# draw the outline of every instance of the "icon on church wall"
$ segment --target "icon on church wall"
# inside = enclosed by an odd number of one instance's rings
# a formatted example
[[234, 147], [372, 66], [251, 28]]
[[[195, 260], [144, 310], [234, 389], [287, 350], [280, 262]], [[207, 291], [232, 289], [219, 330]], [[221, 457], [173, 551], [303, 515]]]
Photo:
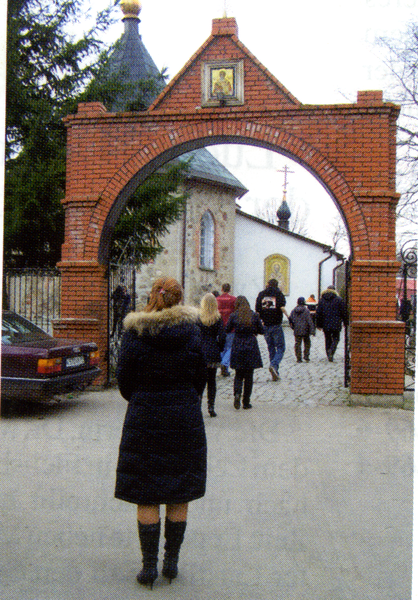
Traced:
[[290, 262], [288, 258], [282, 255], [276, 254], [267, 257], [264, 262], [265, 264], [265, 286], [269, 280], [275, 278], [278, 282], [279, 288], [285, 296], [290, 294]]
[[211, 71], [211, 88], [213, 97], [218, 97], [218, 94], [224, 94], [225, 96], [229, 96], [234, 95], [234, 68], [212, 68]]
[[228, 61], [220, 60], [202, 63], [202, 70], [201, 74], [202, 80], [202, 106], [207, 107], [242, 105], [244, 102], [244, 69], [242, 60], [230, 60]]

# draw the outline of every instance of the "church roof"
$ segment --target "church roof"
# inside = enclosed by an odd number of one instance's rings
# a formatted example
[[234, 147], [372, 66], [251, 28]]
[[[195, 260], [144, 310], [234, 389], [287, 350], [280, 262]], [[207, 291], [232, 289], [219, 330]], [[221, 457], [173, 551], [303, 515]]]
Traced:
[[[155, 92], [146, 94], [145, 103], [149, 106], [154, 101], [165, 85], [162, 81], [160, 72], [147, 50], [138, 31], [138, 27], [139, 19], [133, 15], [128, 15], [123, 18], [124, 24], [124, 32], [117, 44], [115, 49], [109, 58], [109, 70], [110, 74], [118, 73], [122, 78], [124, 82], [135, 86], [138, 82], [149, 79], [154, 79], [157, 83], [157, 88]], [[129, 99], [122, 95], [117, 99], [112, 107], [113, 112], [123, 111]]]
[[242, 197], [248, 190], [236, 177], [205, 148], [186, 153], [180, 157], [180, 160], [186, 160], [192, 157], [188, 178], [193, 180], [193, 178], [225, 185], [237, 192], [239, 197]]
[[153, 60], [147, 50], [138, 31], [138, 21], [130, 18], [124, 18], [125, 30], [117, 46], [110, 59], [111, 70], [117, 72], [125, 69], [125, 77], [127, 81], [136, 82], [141, 79], [152, 77], [159, 77], [159, 71]]

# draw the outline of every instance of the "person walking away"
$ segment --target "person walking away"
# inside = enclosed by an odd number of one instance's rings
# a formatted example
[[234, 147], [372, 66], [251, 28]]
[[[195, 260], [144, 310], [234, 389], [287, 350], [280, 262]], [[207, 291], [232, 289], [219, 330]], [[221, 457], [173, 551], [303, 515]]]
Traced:
[[178, 558], [186, 527], [189, 502], [205, 495], [207, 454], [206, 436], [201, 408], [201, 400], [206, 378], [206, 365], [202, 349], [201, 333], [198, 325], [199, 311], [192, 307], [180, 305], [182, 298], [182, 288], [174, 278], [161, 277], [153, 284], [148, 303], [143, 312], [129, 312], [124, 321], [124, 332], [117, 369], [117, 379], [121, 394], [128, 402], [121, 438], [116, 476], [115, 497], [137, 505], [137, 523], [144, 567], [136, 577], [140, 584], [152, 586], [158, 575], [157, 567], [160, 532], [160, 505], [166, 505], [165, 532], [165, 551], [162, 574], [171, 581], [178, 575]]
[[304, 296], [297, 299], [297, 305], [291, 312], [289, 318], [289, 323], [293, 331], [295, 340], [295, 353], [298, 364], [302, 362], [302, 343], [303, 345], [303, 357], [306, 362], [309, 362], [310, 358], [310, 352], [311, 344], [310, 335], [315, 335], [315, 327], [309, 310], [306, 306]]
[[131, 302], [131, 297], [126, 286], [122, 286], [123, 297], [122, 310], [122, 322], [123, 320], [130, 310]]
[[[226, 327], [229, 317], [233, 312], [235, 307], [236, 297], [230, 294], [231, 287], [229, 283], [222, 284], [222, 294], [217, 297], [218, 309], [222, 317], [224, 326]], [[229, 370], [231, 351], [234, 333], [232, 332], [226, 335], [226, 341], [223, 352], [221, 354], [221, 375], [225, 377], [230, 375]]]
[[206, 293], [201, 300], [200, 317], [198, 324], [201, 330], [203, 352], [206, 363], [206, 374], [207, 390], [208, 410], [210, 417], [216, 417], [215, 407], [216, 389], [216, 372], [221, 360], [221, 351], [224, 348], [226, 336], [222, 318], [218, 310], [218, 305], [215, 296], [211, 293]]
[[316, 325], [318, 329], [322, 329], [324, 333], [326, 354], [329, 361], [333, 362], [335, 352], [340, 339], [340, 334], [343, 323], [346, 327], [348, 323], [348, 316], [345, 303], [335, 290], [335, 286], [330, 285], [321, 295], [316, 312]]
[[315, 327], [315, 320], [317, 304], [317, 301], [314, 294], [312, 294], [307, 298], [306, 303], [306, 305], [310, 312], [314, 325]]
[[285, 340], [282, 328], [283, 313], [288, 319], [288, 315], [285, 308], [286, 302], [285, 298], [278, 286], [278, 281], [275, 279], [270, 279], [265, 290], [261, 291], [257, 296], [255, 309], [261, 318], [264, 328], [264, 333], [268, 348], [270, 363], [269, 369], [272, 376], [273, 381], [279, 381], [279, 365], [283, 357], [285, 350]]
[[239, 409], [241, 404], [241, 395], [243, 390], [242, 403], [244, 409], [252, 409], [250, 401], [253, 385], [253, 379], [254, 369], [263, 367], [261, 355], [256, 336], [264, 333], [264, 329], [258, 314], [252, 311], [246, 297], [242, 296], [238, 296], [236, 301], [235, 310], [228, 320], [226, 332], [234, 331], [234, 335], [231, 352], [231, 368], [235, 369], [234, 388], [234, 405], [235, 409]]
[[111, 297], [113, 308], [113, 320], [111, 337], [115, 336], [116, 330], [118, 330], [118, 336], [120, 335], [122, 327], [122, 323], [124, 315], [123, 310], [125, 303], [125, 299], [126, 295], [124, 291], [124, 286], [118, 285], [112, 293]]

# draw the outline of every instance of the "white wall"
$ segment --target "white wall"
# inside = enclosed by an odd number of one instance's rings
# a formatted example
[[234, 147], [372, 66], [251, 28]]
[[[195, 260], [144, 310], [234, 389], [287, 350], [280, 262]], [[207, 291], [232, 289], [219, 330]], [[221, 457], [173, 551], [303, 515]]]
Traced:
[[[329, 252], [324, 252], [324, 248], [315, 244], [288, 234], [238, 214], [237, 213], [235, 229], [235, 258], [233, 295], [245, 295], [254, 309], [257, 294], [264, 288], [264, 259], [271, 254], [282, 254], [290, 260], [290, 277], [289, 294], [286, 298], [286, 307], [289, 313], [296, 305], [299, 296], [307, 297], [313, 292], [318, 300], [318, 283], [319, 263], [329, 256]], [[334, 255], [323, 264], [321, 282], [321, 291], [333, 282], [333, 270], [339, 263]]]

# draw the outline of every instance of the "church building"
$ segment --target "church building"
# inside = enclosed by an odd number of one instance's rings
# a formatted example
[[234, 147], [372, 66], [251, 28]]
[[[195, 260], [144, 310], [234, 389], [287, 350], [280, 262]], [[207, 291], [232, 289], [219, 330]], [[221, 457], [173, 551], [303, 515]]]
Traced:
[[[136, 307], [143, 307], [153, 281], [160, 275], [173, 276], [183, 285], [186, 303], [198, 305], [205, 292], [221, 291], [222, 283], [230, 282], [233, 295], [245, 295], [253, 308], [258, 292], [263, 289], [270, 278], [276, 278], [286, 298], [289, 311], [295, 306], [298, 297], [318, 296], [329, 284], [335, 284], [344, 262], [343, 256], [333, 251], [330, 247], [298, 234], [289, 231], [290, 211], [284, 194], [283, 201], [277, 213], [278, 224], [274, 225], [240, 210], [239, 201], [249, 190], [206, 149], [206, 147], [183, 155], [180, 160], [192, 158], [186, 186], [189, 196], [184, 213], [161, 240], [164, 250], [152, 261], [140, 268], [136, 274]], [[140, 5], [137, 0], [121, 2], [125, 31], [111, 59], [111, 68], [120, 72], [131, 82], [154, 77], [159, 85], [161, 81], [159, 72], [146, 49], [138, 32]], [[129, 104], [127, 98], [120, 98], [112, 110], [118, 113]], [[156, 94], [147, 98], [149, 106], [158, 93], [158, 84]]]

